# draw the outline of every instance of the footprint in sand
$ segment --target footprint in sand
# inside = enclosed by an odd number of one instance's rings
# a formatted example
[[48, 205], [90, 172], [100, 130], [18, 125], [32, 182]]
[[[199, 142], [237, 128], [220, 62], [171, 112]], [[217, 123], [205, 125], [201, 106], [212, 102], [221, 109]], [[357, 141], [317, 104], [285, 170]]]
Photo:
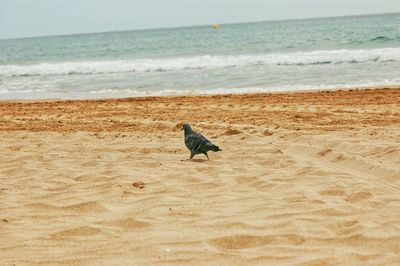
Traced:
[[221, 135], [225, 136], [229, 136], [236, 135], [243, 133], [243, 132], [238, 130], [229, 128], [229, 129], [222, 133]]
[[320, 195], [329, 196], [343, 196], [345, 195], [345, 191], [344, 191], [340, 189], [330, 189], [326, 190], [320, 191]]
[[239, 235], [234, 235], [217, 238], [209, 240], [209, 243], [218, 248], [223, 249], [243, 249], [265, 245], [270, 244], [274, 244], [301, 245], [306, 241], [304, 237], [298, 235], [290, 234], [288, 235], [266, 236]]
[[132, 183], [132, 186], [136, 188], [142, 189], [145, 188], [145, 184], [144, 183], [139, 181], [140, 182], [136, 182]]
[[350, 202], [350, 203], [354, 203], [366, 200], [372, 197], [373, 195], [369, 192], [359, 192], [355, 193], [352, 193], [352, 194], [348, 196], [346, 200]]
[[84, 237], [91, 236], [95, 235], [102, 231], [100, 229], [88, 226], [81, 226], [83, 227], [78, 227], [66, 230], [61, 231], [50, 235], [50, 238], [55, 239], [59, 239], [73, 237], [86, 236]]
[[101, 224], [114, 227], [118, 227], [125, 230], [136, 230], [146, 228], [150, 226], [151, 225], [147, 222], [142, 221], [131, 218], [127, 218], [123, 219], [115, 219], [113, 220], [100, 222], [99, 224]]
[[319, 152], [318, 151], [318, 155], [322, 156], [322, 157], [331, 152], [332, 152], [332, 149], [326, 148], [328, 149], [324, 149]]
[[91, 202], [87, 202], [76, 204], [63, 207], [66, 211], [67, 210], [80, 213], [95, 213], [104, 212], [108, 210], [101, 204], [95, 201], [89, 201]]

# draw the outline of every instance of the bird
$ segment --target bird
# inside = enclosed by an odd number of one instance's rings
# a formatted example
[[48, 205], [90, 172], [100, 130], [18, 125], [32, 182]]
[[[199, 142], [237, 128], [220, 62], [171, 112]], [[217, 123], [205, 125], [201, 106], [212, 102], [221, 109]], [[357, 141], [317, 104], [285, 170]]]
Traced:
[[185, 123], [186, 124], [183, 124], [182, 130], [184, 130], [184, 140], [186, 147], [190, 150], [191, 154], [190, 155], [190, 159], [192, 159], [195, 155], [200, 154], [204, 154], [207, 158], [209, 161], [209, 157], [207, 153], [209, 151], [213, 151], [215, 152], [222, 151], [219, 147], [210, 142], [209, 140], [199, 133], [193, 131], [189, 124]]

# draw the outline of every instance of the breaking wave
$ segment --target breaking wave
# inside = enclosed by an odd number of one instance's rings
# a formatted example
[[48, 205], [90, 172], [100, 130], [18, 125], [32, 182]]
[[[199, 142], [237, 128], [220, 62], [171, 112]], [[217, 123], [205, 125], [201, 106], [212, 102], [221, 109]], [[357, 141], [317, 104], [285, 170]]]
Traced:
[[44, 63], [29, 65], [0, 65], [0, 77], [18, 77], [48, 75], [76, 75], [99, 74], [125, 73], [134, 72], [156, 72], [213, 69], [232, 67], [268, 65], [273, 66], [293, 66], [316, 65], [338, 64], [372, 62], [387, 62], [400, 61], [400, 48], [379, 48], [381, 49], [337, 50], [321, 50], [305, 52], [285, 53], [250, 55], [217, 55], [219, 56], [206, 55], [189, 57], [169, 58], [128, 60], [100, 61], [84, 61], [74, 62]]

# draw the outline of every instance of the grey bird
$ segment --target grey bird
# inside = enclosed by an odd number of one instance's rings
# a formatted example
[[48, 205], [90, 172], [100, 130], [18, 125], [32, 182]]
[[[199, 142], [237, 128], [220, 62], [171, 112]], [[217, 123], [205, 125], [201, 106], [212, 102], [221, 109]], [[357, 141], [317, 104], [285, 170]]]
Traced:
[[190, 150], [191, 154], [190, 155], [190, 159], [192, 159], [195, 155], [199, 154], [203, 154], [207, 157], [208, 161], [209, 159], [207, 152], [210, 151], [219, 152], [217, 151], [222, 151], [220, 148], [212, 143], [206, 138], [202, 135], [192, 130], [192, 129], [189, 124], [184, 123], [183, 126], [182, 130], [184, 130], [184, 139], [186, 147]]

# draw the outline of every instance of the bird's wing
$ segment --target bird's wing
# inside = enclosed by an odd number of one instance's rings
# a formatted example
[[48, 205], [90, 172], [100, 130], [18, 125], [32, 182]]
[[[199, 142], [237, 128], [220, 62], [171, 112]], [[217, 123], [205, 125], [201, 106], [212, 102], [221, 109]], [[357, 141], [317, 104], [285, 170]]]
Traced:
[[193, 149], [196, 145], [198, 141], [194, 134], [188, 134], [185, 138], [185, 144], [189, 150], [193, 150]]
[[196, 133], [192, 133], [186, 137], [186, 145], [191, 151], [195, 152], [199, 152], [202, 148], [210, 143], [205, 137], [200, 134]]
[[204, 146], [209, 147], [214, 147], [215, 145], [205, 137], [203, 135], [199, 134], [198, 134], [202, 141]]
[[203, 141], [203, 143], [199, 149], [198, 152], [201, 153], [206, 153], [211, 150], [212, 151], [220, 151], [221, 149], [219, 147], [215, 145], [207, 139], [204, 136], [200, 135]]

